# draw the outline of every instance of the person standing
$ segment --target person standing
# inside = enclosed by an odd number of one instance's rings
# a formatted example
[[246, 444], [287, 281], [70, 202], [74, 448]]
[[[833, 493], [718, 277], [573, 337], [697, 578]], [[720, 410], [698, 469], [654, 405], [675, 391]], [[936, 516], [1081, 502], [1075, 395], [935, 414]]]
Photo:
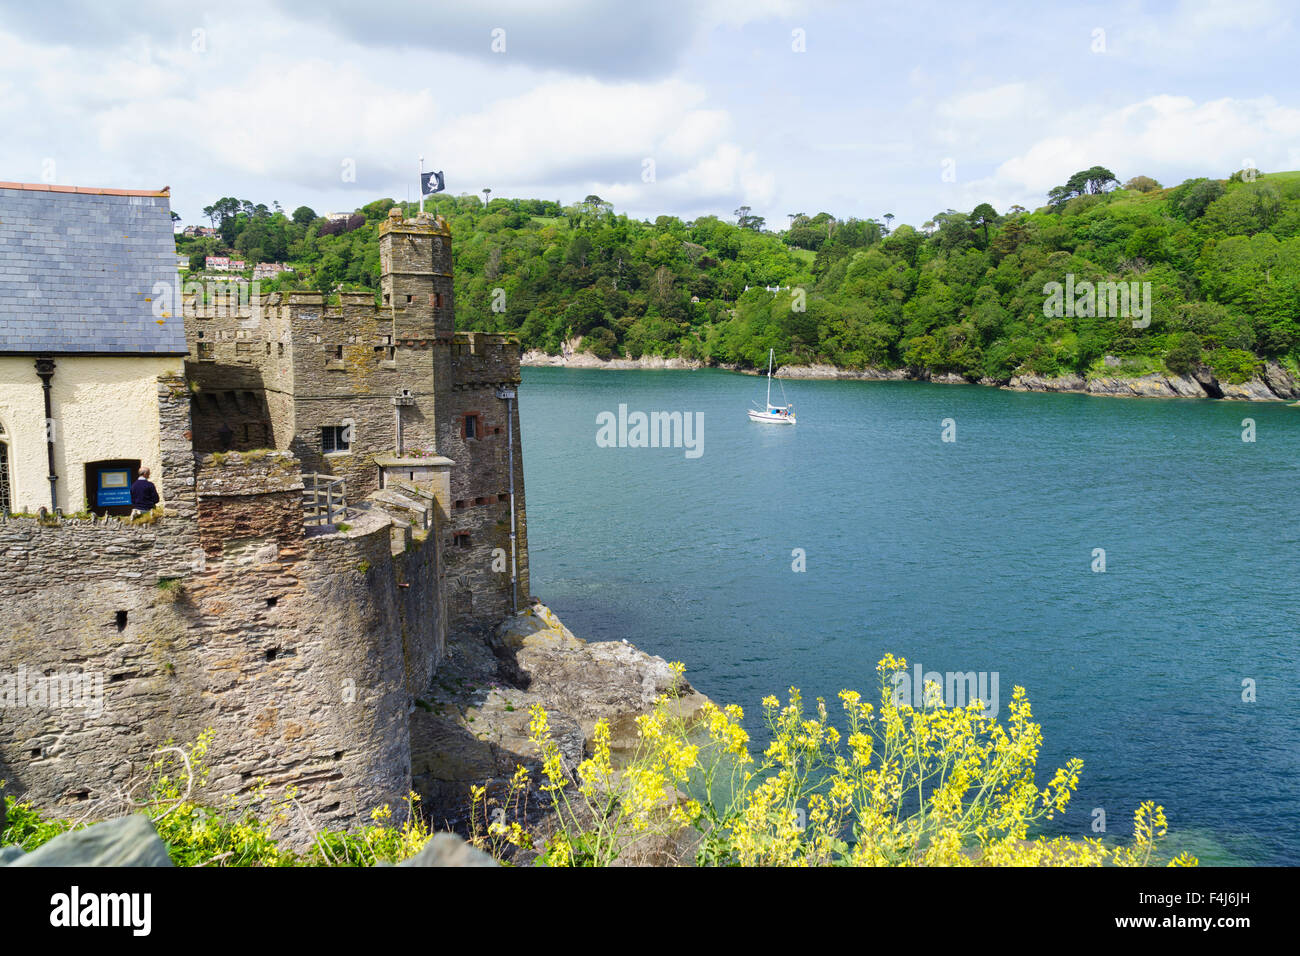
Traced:
[[156, 487], [149, 479], [151, 474], [149, 467], [145, 467], [140, 470], [137, 480], [132, 484], [130, 489], [132, 508], [139, 512], [148, 512], [153, 510], [160, 500]]

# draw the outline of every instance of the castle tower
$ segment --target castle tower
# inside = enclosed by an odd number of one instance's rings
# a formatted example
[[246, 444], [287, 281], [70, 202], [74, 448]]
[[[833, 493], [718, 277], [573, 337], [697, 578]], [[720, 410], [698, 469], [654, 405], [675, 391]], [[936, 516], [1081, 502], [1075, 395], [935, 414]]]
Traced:
[[379, 230], [381, 265], [381, 310], [390, 311], [399, 358], [403, 350], [419, 350], [432, 375], [432, 401], [421, 400], [426, 410], [431, 404], [438, 458], [455, 463], [438, 472], [436, 489], [443, 510], [438, 523], [444, 562], [444, 593], [453, 629], [490, 626], [528, 602], [528, 573], [526, 514], [517, 394], [520, 356], [519, 343], [505, 336], [455, 331], [450, 230], [444, 219], [425, 214], [407, 221], [395, 207]]
[[449, 337], [454, 330], [453, 292], [450, 230], [444, 219], [426, 214], [411, 220], [404, 220], [399, 209], [395, 206], [379, 227], [381, 270], [381, 296], [383, 306], [404, 311], [397, 325], [397, 337], [431, 340], [443, 335]]

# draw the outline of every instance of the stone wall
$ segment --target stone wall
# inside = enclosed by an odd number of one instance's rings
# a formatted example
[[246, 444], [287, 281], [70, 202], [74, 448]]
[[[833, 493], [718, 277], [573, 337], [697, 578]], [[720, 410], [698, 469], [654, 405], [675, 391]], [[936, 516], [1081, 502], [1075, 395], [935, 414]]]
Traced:
[[[388, 803], [399, 814], [411, 783], [409, 716], [413, 700], [426, 692], [445, 651], [449, 628], [489, 628], [528, 602], [528, 570], [522, 447], [517, 404], [497, 397], [497, 389], [519, 385], [519, 347], [507, 337], [454, 331], [449, 230], [432, 216], [403, 222], [399, 215], [380, 225], [381, 293], [342, 293], [333, 302], [316, 293], [278, 293], [244, 305], [186, 303], [187, 374], [158, 377], [162, 510], [145, 522], [0, 520], [0, 775], [13, 791], [46, 806], [100, 801], [112, 813], [147, 780], [159, 746], [214, 731], [203, 798], [251, 800], [263, 783], [273, 795], [292, 785], [312, 827], [349, 827], [367, 822], [372, 808]], [[383, 510], [376, 457], [404, 453], [439, 463], [434, 480], [403, 493], [427, 494], [429, 521], [402, 528]], [[350, 503], [371, 498], [344, 526], [303, 529], [303, 471], [346, 476]], [[68, 678], [97, 692], [73, 705], [17, 692], [20, 681]], [[322, 429], [348, 426], [347, 451], [327, 453]], [[511, 474], [515, 501], [517, 588], [510, 587]], [[309, 828], [294, 818], [286, 836], [300, 842]]]
[[218, 559], [238, 552], [251, 561], [253, 552], [265, 550], [272, 554], [280, 548], [293, 547], [304, 535], [303, 484], [299, 461], [289, 452], [213, 453], [200, 459], [197, 480], [200, 546], [207, 558]]
[[402, 631], [408, 692], [411, 699], [421, 697], [430, 685], [445, 655], [448, 632], [447, 610], [442, 595], [443, 570], [436, 529], [424, 537], [416, 536], [404, 551], [393, 558]]
[[375, 805], [400, 805], [409, 786], [408, 694], [397, 591], [385, 524], [361, 534], [323, 536], [271, 555], [236, 553], [172, 582], [99, 575], [91, 555], [81, 555], [74, 576], [53, 575], [41, 592], [27, 595], [22, 604], [4, 598], [4, 618], [12, 623], [0, 648], [0, 674], [81, 674], [102, 689], [100, 707], [7, 706], [0, 721], [0, 772], [12, 790], [48, 806], [115, 799], [147, 778], [155, 750], [166, 741], [191, 742], [208, 727], [216, 732], [207, 760], [212, 774], [201, 794], [215, 802], [228, 794], [247, 802], [261, 781], [276, 791], [294, 784], [314, 826], [362, 823]]
[[[294, 453], [305, 472], [344, 476], [350, 501], [361, 500], [379, 487], [378, 458], [445, 456], [453, 461], [438, 545], [445, 568], [440, 606], [452, 627], [491, 627], [528, 597], [527, 542], [522, 449], [516, 404], [513, 416], [517, 586], [512, 588], [509, 566], [511, 517], [507, 403], [495, 395], [501, 387], [519, 387], [519, 344], [509, 336], [455, 331], [450, 232], [445, 222], [430, 215], [404, 221], [396, 209], [379, 227], [381, 278], [379, 294], [346, 292], [331, 296], [308, 292], [276, 293], [235, 309], [187, 304], [187, 336], [193, 351], [186, 368], [195, 384], [196, 450], [219, 448], [216, 429], [227, 426], [226, 440], [239, 450], [268, 445]], [[212, 343], [201, 358], [198, 351], [201, 341]], [[473, 417], [473, 434], [465, 425]]]
[[[0, 775], [14, 792], [55, 807], [101, 801], [106, 811], [149, 776], [156, 749], [166, 741], [191, 742], [209, 727], [216, 732], [207, 760], [212, 772], [201, 796], [215, 803], [228, 795], [247, 802], [263, 782], [273, 796], [292, 784], [312, 826], [349, 827], [367, 822], [371, 809], [387, 803], [399, 813], [410, 785], [408, 715], [413, 697], [427, 686], [445, 646], [436, 537], [430, 536], [393, 555], [388, 515], [358, 512], [347, 532], [302, 528], [300, 464], [288, 453], [231, 454], [191, 459], [188, 499], [176, 488], [164, 488], [180, 508], [150, 524], [128, 525], [114, 519], [43, 525], [33, 518], [1, 521], [0, 619], [7, 623], [0, 649]], [[26, 687], [36, 675], [72, 675], [98, 691], [98, 705], [52, 706], [48, 699], [13, 700], [20, 674]], [[308, 832], [300, 818], [288, 822], [285, 837], [300, 844]]]
[[[295, 348], [295, 440], [292, 447], [309, 471], [347, 476], [351, 494], [360, 497], [379, 487], [375, 456], [396, 451], [399, 416], [404, 447], [432, 449], [435, 443], [436, 399], [432, 355], [434, 344], [431, 328], [413, 333], [417, 310], [411, 305], [376, 307], [373, 294], [342, 293], [339, 304], [327, 306], [322, 297], [293, 293], [289, 304]], [[350, 426], [350, 446], [345, 453], [327, 453], [322, 429]]]
[[[453, 628], [492, 626], [514, 611], [510, 575], [510, 437], [514, 442], [515, 547], [517, 606], [526, 607], [528, 596], [527, 530], [522, 447], [518, 410], [519, 362], [519, 343], [504, 336], [457, 332], [451, 354], [452, 386], [444, 402], [450, 417], [440, 438], [440, 451], [458, 464], [451, 472], [451, 508], [443, 537], [450, 622]], [[510, 403], [496, 396], [498, 387], [516, 390], [516, 400]], [[469, 437], [465, 419], [474, 415], [476, 437]], [[507, 422], [507, 408], [512, 409], [511, 422]]]
[[187, 347], [186, 374], [193, 386], [194, 449], [199, 452], [269, 448], [287, 448], [292, 438], [293, 344], [289, 331], [288, 310], [281, 304], [281, 295], [247, 297], [241, 302], [235, 293], [214, 295], [207, 303], [192, 294], [183, 300]]

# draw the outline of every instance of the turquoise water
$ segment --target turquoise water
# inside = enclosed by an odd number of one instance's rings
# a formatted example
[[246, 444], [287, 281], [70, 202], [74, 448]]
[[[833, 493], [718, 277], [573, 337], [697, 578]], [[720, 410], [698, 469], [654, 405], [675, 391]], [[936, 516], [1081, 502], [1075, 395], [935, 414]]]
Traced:
[[[1119, 399], [913, 383], [787, 382], [800, 421], [795, 428], [750, 423], [744, 410], [763, 399], [763, 380], [724, 372], [630, 372], [529, 368], [521, 393], [533, 593], [552, 606], [571, 629], [588, 640], [627, 639], [646, 651], [685, 663], [692, 684], [718, 701], [740, 703], [755, 717], [761, 697], [798, 685], [807, 699], [852, 687], [874, 696], [876, 662], [888, 651], [932, 670], [998, 674], [1002, 718], [1014, 685], [1024, 685], [1045, 738], [1038, 765], [1044, 777], [1072, 755], [1084, 759], [1083, 779], [1059, 832], [1092, 836], [1093, 808], [1105, 809], [1108, 835], [1128, 835], [1134, 808], [1145, 798], [1164, 803], [1176, 849], [1189, 848], [1207, 863], [1300, 863], [1300, 672], [1296, 651], [1300, 601], [1292, 584], [1300, 564], [1296, 490], [1300, 479], [1300, 409], [1275, 404]], [[598, 447], [597, 415], [627, 410], [702, 413], [702, 455], [688, 458], [684, 448]], [[1254, 419], [1257, 441], [1242, 442], [1243, 418]], [[1244, 678], [1255, 681], [1257, 702], [1242, 702]], [[792, 571], [793, 549], [805, 550], [806, 572]], [[955, 423], [956, 442], [942, 442], [943, 419]], [[1097, 548], [1105, 550], [1105, 573], [1093, 572]]]

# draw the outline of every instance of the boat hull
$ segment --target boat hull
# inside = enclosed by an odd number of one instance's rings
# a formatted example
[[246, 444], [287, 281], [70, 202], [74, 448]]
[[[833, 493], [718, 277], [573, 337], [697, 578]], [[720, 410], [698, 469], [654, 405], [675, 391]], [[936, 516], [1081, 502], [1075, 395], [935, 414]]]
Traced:
[[751, 421], [769, 424], [788, 425], [792, 425], [796, 424], [796, 419], [794, 415], [784, 415], [774, 414], [753, 410], [749, 410], [748, 415]]

